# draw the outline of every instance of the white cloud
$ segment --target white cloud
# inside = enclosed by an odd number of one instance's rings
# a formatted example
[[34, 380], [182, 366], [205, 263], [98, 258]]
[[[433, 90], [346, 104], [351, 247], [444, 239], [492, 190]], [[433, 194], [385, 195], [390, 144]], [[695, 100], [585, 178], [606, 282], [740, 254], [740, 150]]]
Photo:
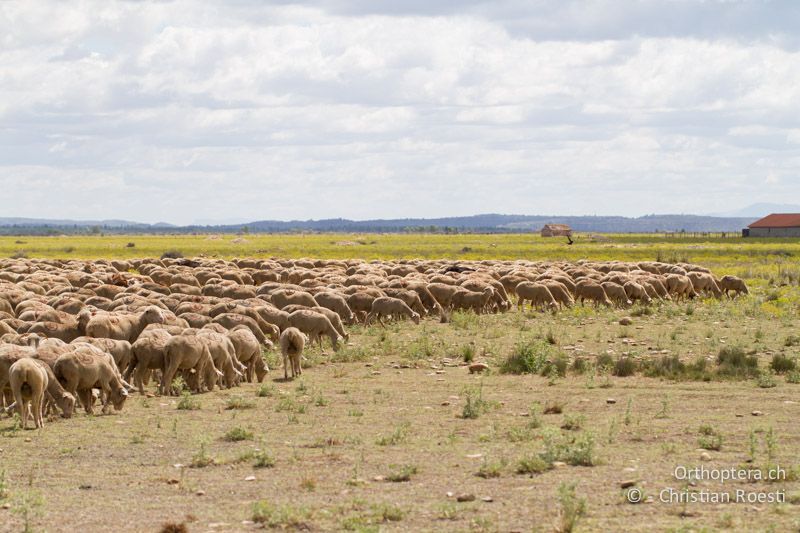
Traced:
[[[632, 215], [655, 212], [710, 212], [714, 208], [798, 196], [800, 61], [789, 24], [798, 17], [794, 4], [780, 4], [772, 17], [755, 2], [642, 2], [622, 15], [607, 2], [505, 2], [314, 2], [292, 5], [241, 1], [229, 3], [7, 2], [0, 4], [0, 140], [0, 182], [8, 215], [190, 222], [196, 219], [443, 216], [492, 212]], [[716, 16], [716, 27], [702, 24]]]

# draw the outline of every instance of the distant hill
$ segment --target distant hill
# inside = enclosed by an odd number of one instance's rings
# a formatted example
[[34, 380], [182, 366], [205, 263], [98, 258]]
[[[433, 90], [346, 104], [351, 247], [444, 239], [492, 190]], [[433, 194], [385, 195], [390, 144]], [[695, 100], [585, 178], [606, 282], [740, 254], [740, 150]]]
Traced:
[[164, 234], [262, 232], [387, 232], [391, 233], [428, 231], [439, 232], [501, 233], [539, 230], [546, 223], [568, 224], [577, 232], [622, 233], [681, 232], [738, 232], [759, 217], [721, 217], [690, 215], [650, 215], [634, 218], [615, 216], [556, 216], [483, 214], [474, 216], [425, 219], [383, 219], [358, 221], [345, 219], [279, 221], [269, 220], [256, 221], [243, 224], [175, 226], [167, 223], [148, 224], [119, 220], [82, 221], [74, 220], [51, 220], [27, 218], [0, 218], [0, 235], [30, 235], [155, 233]]
[[709, 216], [720, 217], [752, 217], [756, 219], [762, 218], [772, 213], [800, 213], [800, 205], [794, 204], [757, 203], [756, 203], [743, 208], [726, 212], [710, 214]]

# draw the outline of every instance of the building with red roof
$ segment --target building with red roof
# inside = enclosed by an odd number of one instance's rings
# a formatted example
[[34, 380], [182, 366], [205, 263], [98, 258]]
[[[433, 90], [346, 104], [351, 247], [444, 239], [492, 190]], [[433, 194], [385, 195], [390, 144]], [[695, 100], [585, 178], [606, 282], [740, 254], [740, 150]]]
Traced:
[[757, 237], [800, 237], [800, 213], [794, 213], [790, 214], [771, 214], [751, 224], [744, 231], [744, 236]]

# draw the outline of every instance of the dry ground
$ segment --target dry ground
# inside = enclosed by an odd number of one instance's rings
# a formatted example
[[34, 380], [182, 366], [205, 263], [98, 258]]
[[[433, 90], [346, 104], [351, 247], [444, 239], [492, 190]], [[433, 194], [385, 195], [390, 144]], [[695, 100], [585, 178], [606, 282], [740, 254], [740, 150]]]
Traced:
[[[302, 379], [284, 382], [282, 368], [274, 369], [264, 383], [190, 397], [199, 409], [178, 409], [179, 398], [133, 396], [119, 414], [50, 421], [42, 431], [18, 431], [10, 418], [0, 419], [0, 490], [9, 509], [0, 510], [0, 531], [21, 531], [26, 516], [33, 529], [53, 531], [158, 531], [164, 523], [184, 523], [189, 531], [240, 531], [262, 526], [316, 530], [516, 531], [549, 530], [562, 525], [563, 507], [557, 492], [562, 483], [576, 483], [575, 496], [587, 503], [576, 530], [798, 530], [799, 518], [800, 385], [789, 383], [798, 376], [762, 374], [760, 379], [702, 381], [645, 377], [641, 369], [628, 378], [591, 364], [610, 352], [613, 365], [625, 353], [640, 364], [674, 354], [687, 363], [706, 357], [713, 372], [719, 350], [736, 345], [756, 355], [763, 371], [776, 353], [794, 357], [795, 312], [773, 313], [784, 294], [771, 301], [760, 294], [738, 301], [664, 305], [622, 327], [617, 321], [631, 311], [570, 310], [556, 315], [514, 312], [495, 316], [456, 315], [449, 325], [430, 319], [417, 327], [410, 323], [353, 330], [349, 347], [335, 354], [313, 351]], [[762, 467], [770, 463], [785, 469], [788, 480], [776, 483], [698, 481], [694, 487], [673, 477], [676, 466], [717, 468]], [[671, 504], [659, 502], [660, 491], [665, 488], [714, 491], [785, 492], [787, 503]], [[527, 346], [530, 353], [544, 353], [549, 361], [585, 359], [589, 367], [566, 370], [566, 376], [501, 374], [502, 362]], [[589, 462], [595, 466], [561, 465], [534, 475], [516, 473], [521, 460], [549, 450], [560, 450], [562, 463]], [[631, 481], [654, 501], [631, 505], [621, 482]], [[471, 376], [461, 362], [470, 356], [491, 366], [487, 374]], [[475, 404], [477, 418], [463, 418], [467, 398]], [[232, 443], [225, 436], [233, 430], [245, 439]], [[460, 494], [475, 495], [475, 502], [456, 502]], [[261, 524], [251, 524], [258, 501]], [[543, 414], [543, 410], [561, 406], [562, 414]], [[256, 469], [256, 461], [275, 465]]]

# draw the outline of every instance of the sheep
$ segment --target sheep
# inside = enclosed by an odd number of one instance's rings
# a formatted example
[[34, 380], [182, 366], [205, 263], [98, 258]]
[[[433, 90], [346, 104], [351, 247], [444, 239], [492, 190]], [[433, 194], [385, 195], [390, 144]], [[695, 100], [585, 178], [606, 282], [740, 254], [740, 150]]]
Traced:
[[374, 301], [377, 297], [365, 292], [356, 292], [349, 295], [346, 299], [349, 306], [356, 316], [357, 322], [360, 316], [361, 320], [365, 322], [367, 316], [370, 312]]
[[201, 378], [205, 381], [205, 385], [212, 391], [218, 379], [225, 376], [215, 367], [208, 343], [202, 337], [196, 336], [196, 330], [186, 330], [183, 334], [171, 337], [166, 343], [164, 351], [164, 368], [158, 392], [163, 395], [172, 394], [172, 381], [178, 369], [193, 370], [198, 380], [195, 390], [199, 391], [201, 386], [199, 382]]
[[123, 376], [128, 381], [133, 374], [133, 384], [139, 391], [144, 396], [144, 385], [148, 383], [150, 371], [155, 370], [164, 370], [164, 355], [167, 343], [172, 336], [166, 329], [148, 329], [140, 335], [136, 342], [132, 346], [132, 354], [131, 361]]
[[419, 324], [420, 319], [420, 315], [415, 312], [402, 300], [390, 297], [380, 297], [373, 300], [370, 311], [365, 320], [365, 325], [368, 325], [373, 319], [377, 319], [381, 326], [385, 326], [382, 320], [383, 316], [391, 317], [406, 316], [415, 322], [415, 324]]
[[543, 280], [539, 283], [547, 287], [559, 307], [564, 308], [568, 308], [574, 305], [574, 299], [570, 291], [562, 282], [550, 279], [552, 280]]
[[9, 382], [14, 396], [15, 402], [22, 424], [23, 429], [27, 429], [29, 402], [33, 415], [35, 428], [43, 428], [43, 404], [45, 392], [48, 386], [48, 376], [43, 363], [32, 358], [21, 358], [12, 365], [9, 370]]
[[319, 305], [314, 296], [307, 292], [281, 289], [273, 292], [271, 294], [272, 303], [277, 307], [282, 309], [288, 305], [294, 304], [303, 305], [307, 307], [315, 307]]
[[454, 295], [460, 288], [460, 287], [443, 283], [437, 283], [430, 283], [427, 288], [439, 304], [444, 309], [451, 309], [451, 302]]
[[245, 378], [248, 382], [252, 382], [255, 374], [256, 381], [261, 382], [269, 370], [262, 356], [261, 350], [261, 346], [257, 339], [246, 326], [238, 326], [227, 333], [234, 346], [236, 353], [237, 359], [246, 367]]
[[576, 283], [576, 288], [575, 299], [583, 305], [585, 300], [592, 300], [595, 306], [604, 305], [611, 308], [613, 304], [606, 294], [605, 290], [602, 285], [593, 280], [583, 279]]
[[715, 279], [712, 274], [696, 271], [688, 272], [687, 276], [691, 281], [693, 288], [696, 293], [710, 293], [717, 298], [722, 298], [723, 293], [717, 284]]
[[112, 356], [118, 369], [123, 372], [129, 367], [132, 357], [132, 345], [128, 341], [103, 338], [101, 339], [89, 337], [78, 337], [71, 342], [72, 344], [79, 343], [88, 343], [106, 352]]
[[353, 324], [355, 316], [344, 297], [336, 293], [324, 291], [325, 292], [319, 292], [314, 295], [314, 298], [320, 307], [324, 307], [336, 312], [345, 324]]
[[473, 310], [477, 314], [481, 314], [487, 311], [489, 303], [495, 296], [495, 291], [493, 287], [486, 285], [482, 292], [475, 292], [463, 288], [455, 293], [451, 300], [451, 308], [460, 309], [464, 310], [469, 309]]
[[291, 326], [297, 328], [308, 336], [311, 342], [317, 340], [322, 348], [322, 335], [327, 335], [330, 340], [334, 350], [338, 350], [338, 343], [343, 340], [329, 320], [325, 315], [315, 311], [304, 309], [295, 311], [289, 315], [289, 322]]
[[166, 322], [162, 309], [156, 306], [148, 306], [140, 314], [129, 315], [99, 314], [92, 317], [86, 327], [86, 336], [98, 338], [108, 338], [127, 341], [131, 343], [135, 342], [138, 337], [148, 324], [158, 324]]
[[525, 301], [531, 301], [531, 309], [536, 309], [541, 308], [545, 310], [549, 309], [554, 310], [558, 308], [558, 304], [548, 287], [542, 283], [526, 281], [518, 284], [515, 289], [518, 300], [516, 305], [520, 311], [524, 310]]
[[401, 289], [390, 289], [383, 289], [387, 296], [403, 300], [412, 310], [421, 316], [427, 315], [427, 310], [423, 305], [421, 299], [416, 291]]
[[93, 405], [94, 401], [91, 391], [93, 387], [99, 387], [105, 393], [102, 412], [106, 415], [112, 405], [115, 410], [121, 410], [129, 393], [118, 373], [111, 365], [107, 359], [96, 353], [79, 347], [72, 351], [60, 356], [56, 361], [53, 370], [56, 377], [65, 389], [72, 395], [77, 395], [84, 407], [87, 414], [93, 414]]
[[295, 327], [288, 327], [282, 333], [279, 340], [283, 360], [284, 372], [284, 378], [288, 380], [289, 364], [291, 364], [291, 370], [292, 378], [302, 374], [301, 360], [303, 351], [308, 338], [305, 334]]
[[678, 300], [689, 298], [695, 298], [697, 294], [690, 279], [686, 275], [671, 273], [666, 275], [666, 287], [669, 293]]
[[627, 294], [623, 286], [614, 282], [607, 281], [600, 284], [605, 292], [607, 297], [618, 306], [623, 307], [631, 305], [632, 301], [628, 298]]
[[652, 299], [648, 294], [644, 286], [641, 284], [634, 281], [628, 281], [622, 286], [625, 292], [627, 297], [630, 301], [638, 301], [645, 304], [651, 303]]
[[749, 292], [747, 286], [741, 278], [731, 275], [727, 275], [717, 280], [718, 286], [726, 296], [731, 297], [731, 291], [733, 291], [735, 297], [743, 294], [748, 294]]
[[76, 319], [70, 322], [39, 321], [33, 324], [27, 331], [31, 333], [36, 333], [43, 336], [58, 338], [68, 343], [78, 337], [86, 335], [86, 329], [92, 317], [91, 313], [87, 308], [79, 313]]
[[[242, 325], [247, 326], [256, 337], [261, 344], [266, 344], [267, 340], [265, 335], [258, 322], [251, 317], [235, 313], [223, 313], [213, 318], [212, 322], [219, 324], [228, 329], [232, 329], [237, 326]], [[275, 335], [276, 329], [273, 325], [269, 325], [270, 334]]]

